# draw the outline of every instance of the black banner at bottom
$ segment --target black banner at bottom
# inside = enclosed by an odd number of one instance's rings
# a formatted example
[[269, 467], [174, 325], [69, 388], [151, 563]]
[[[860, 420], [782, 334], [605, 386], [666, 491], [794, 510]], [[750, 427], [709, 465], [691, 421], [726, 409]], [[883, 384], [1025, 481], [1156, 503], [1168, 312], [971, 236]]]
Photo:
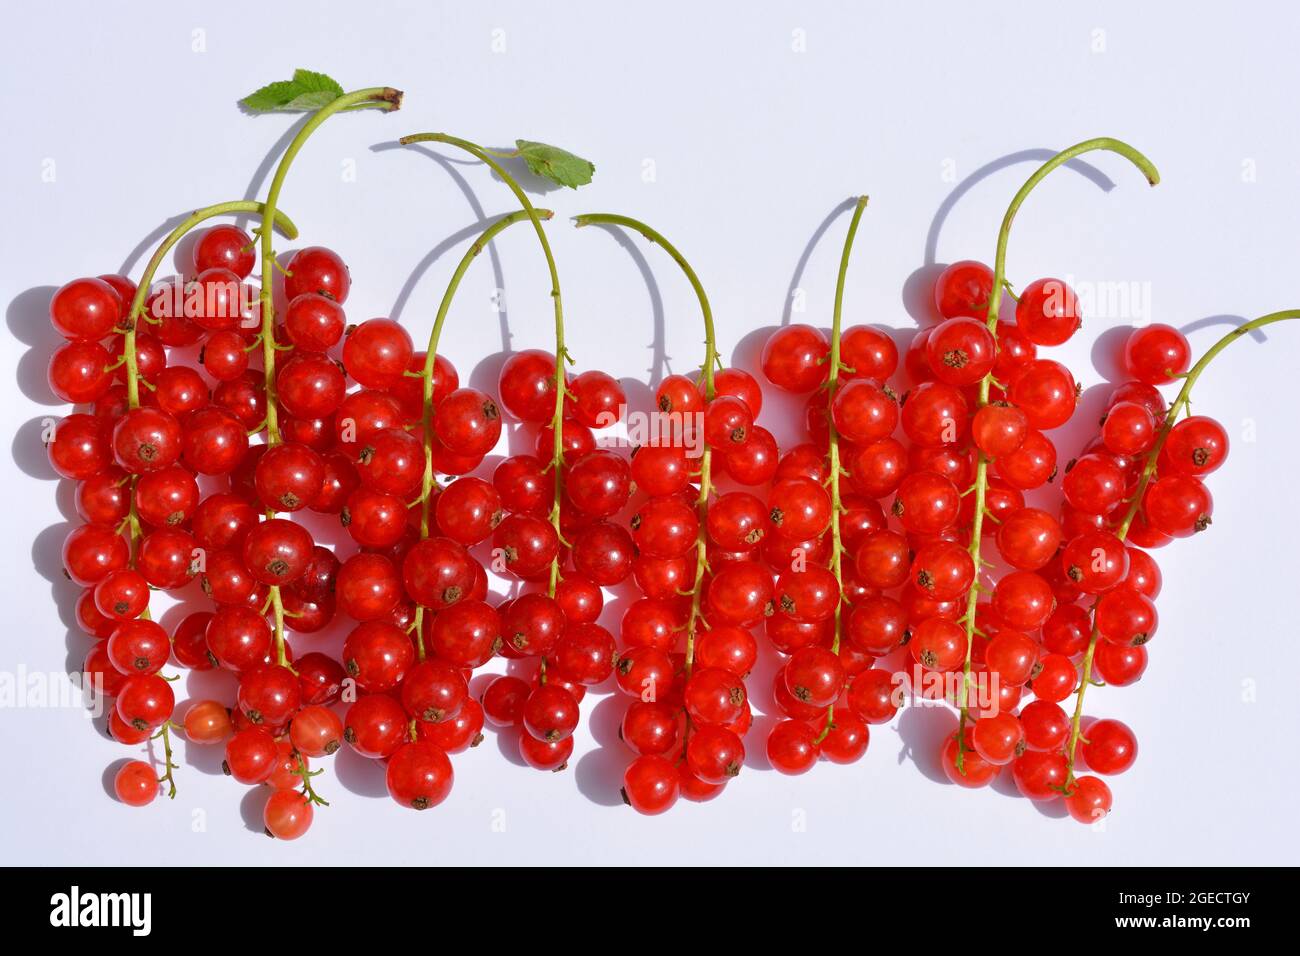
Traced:
[[[376, 924], [360, 914], [420, 917], [438, 911], [464, 919], [487, 918], [498, 946], [503, 932], [533, 939], [540, 924], [567, 935], [610, 929], [626, 934], [629, 923], [679, 916], [731, 913], [737, 918], [716, 930], [732, 944], [749, 929], [763, 934], [779, 928], [770, 921], [823, 912], [830, 918], [854, 912], [884, 931], [894, 922], [900, 935], [920, 943], [931, 932], [937, 942], [968, 930], [981, 913], [1007, 913], [1017, 934], [1039, 927], [1089, 932], [1198, 934], [1228, 944], [1242, 931], [1284, 928], [1296, 912], [1290, 908], [1294, 871], [1265, 869], [925, 869], [863, 868], [853, 872], [797, 868], [649, 869], [385, 869], [340, 867], [329, 869], [164, 869], [62, 868], [10, 870], [0, 906], [4, 926], [21, 933], [92, 934], [128, 942], [165, 939], [172, 943], [203, 937], [220, 925], [239, 936], [238, 913], [285, 931], [327, 932], [330, 943], [375, 939]], [[557, 910], [540, 923], [512, 912], [520, 907]]]

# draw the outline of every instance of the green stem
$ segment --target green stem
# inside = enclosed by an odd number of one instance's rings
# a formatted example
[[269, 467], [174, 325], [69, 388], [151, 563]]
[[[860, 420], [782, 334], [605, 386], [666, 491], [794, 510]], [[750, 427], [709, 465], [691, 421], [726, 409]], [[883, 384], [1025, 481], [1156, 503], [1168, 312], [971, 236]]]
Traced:
[[170, 737], [170, 720], [164, 722], [158, 735], [162, 739], [164, 751], [164, 772], [159, 778], [159, 783], [167, 782], [168, 786], [168, 798], [173, 800], [178, 792], [172, 772], [179, 767], [172, 760], [173, 754]]
[[[552, 419], [553, 443], [552, 459], [549, 467], [555, 478], [550, 520], [558, 539], [563, 542], [560, 518], [563, 476], [563, 418], [564, 400], [568, 393], [564, 363], [573, 361], [565, 348], [562, 301], [558, 273], [553, 254], [542, 223], [542, 218], [515, 179], [480, 145], [443, 133], [420, 133], [401, 137], [399, 142], [405, 145], [423, 142], [436, 142], [454, 146], [472, 155], [493, 170], [511, 190], [533, 225], [548, 266], [554, 312], [555, 336], [555, 407]], [[548, 594], [553, 597], [560, 578], [558, 553], [550, 568]], [[542, 678], [544, 683], [546, 662], [544, 657], [541, 663]]]
[[[435, 364], [440, 335], [454, 297], [467, 270], [491, 240], [508, 227], [522, 220], [531, 218], [529, 210], [520, 210], [500, 218], [487, 227], [467, 250], [454, 271], [439, 306], [430, 335], [421, 376], [423, 380], [423, 439], [425, 463], [420, 500], [421, 509], [420, 534], [422, 539], [428, 537], [430, 525], [430, 509], [435, 484], [432, 453], [434, 414], [433, 400]], [[421, 661], [426, 659], [422, 633], [424, 606], [417, 605], [412, 629], [415, 636], [418, 657]], [[550, 220], [553, 216], [552, 210], [538, 209], [534, 213], [543, 220]]]
[[[868, 196], [861, 196], [857, 200], [844, 242], [835, 293], [827, 382], [827, 415], [829, 435], [828, 463], [829, 467], [828, 485], [832, 504], [830, 529], [831, 538], [830, 568], [842, 592], [842, 557], [844, 552], [841, 534], [840, 515], [845, 510], [840, 493], [841, 464], [838, 433], [830, 410], [837, 390], [839, 374], [842, 370], [841, 353], [842, 306], [850, 256], [858, 227], [868, 202]], [[842, 629], [842, 613], [843, 597], [841, 593], [834, 612], [834, 631], [832, 652], [839, 655]], [[827, 706], [825, 725], [816, 740], [820, 744], [834, 727], [834, 704]]]
[[[285, 151], [271, 181], [263, 211], [264, 219], [276, 216], [281, 189], [292, 163], [310, 136], [331, 116], [340, 111], [359, 106], [372, 106], [391, 111], [400, 107], [401, 92], [391, 88], [367, 88], [343, 95], [318, 110], [295, 136]], [[272, 447], [280, 442], [277, 418], [278, 414], [274, 382], [275, 358], [273, 279], [276, 264], [271, 230], [261, 228], [262, 285], [260, 290], [262, 347], [266, 385], [267, 443]]]
[[[1083, 141], [1057, 154], [1033, 173], [1013, 198], [1003, 219], [998, 236], [993, 278], [986, 316], [987, 327], [995, 338], [1001, 299], [1007, 283], [1005, 265], [1011, 225], [1022, 204], [1035, 187], [1052, 171], [1079, 155], [1096, 150], [1115, 152], [1127, 159], [1141, 171], [1152, 186], [1159, 183], [1159, 174], [1154, 165], [1142, 154], [1127, 144], [1108, 136]], [[987, 512], [986, 500], [988, 460], [981, 452], [978, 456], [974, 486], [975, 501], [969, 550], [975, 567], [974, 577], [968, 596], [964, 621], [966, 633], [966, 651], [957, 703], [960, 710], [955, 765], [964, 775], [964, 731], [969, 715], [968, 699], [971, 680], [972, 654], [981, 571], [984, 564], [981, 553], [983, 522]], [[993, 375], [991, 371], [979, 383], [977, 408], [988, 404]]]
[[[1161, 452], [1179, 416], [1189, 403], [1192, 388], [1213, 359], [1232, 343], [1254, 330], [1277, 322], [1300, 319], [1300, 310], [1286, 310], [1268, 314], [1237, 327], [1217, 341], [1198, 361], [1187, 374], [1178, 395], [1170, 406], [1154, 445], [1147, 454], [1141, 477], [1124, 518], [1115, 533], [1119, 539], [1124, 540], [1141, 505]], [[1091, 681], [1093, 663], [1099, 634], [1095, 621], [1095, 605], [1094, 620], [1089, 642], [1083, 661], [1081, 681], [1076, 692], [1076, 700], [1071, 722], [1071, 732], [1066, 751], [1067, 772], [1066, 790], [1074, 783], [1074, 767], [1077, 744], [1081, 736], [1081, 723], [1085, 693]]]
[[311, 778], [323, 772], [320, 768], [314, 771], [308, 769], [305, 759], [296, 749], [294, 753], [298, 766], [294, 773], [303, 780], [302, 791], [304, 796], [311, 804], [329, 806], [329, 802], [317, 794], [311, 782]]
[[[705, 401], [711, 401], [715, 395], [714, 372], [718, 357], [712, 311], [703, 286], [694, 270], [678, 250], [658, 232], [643, 222], [622, 215], [602, 213], [591, 213], [574, 217], [574, 225], [578, 227], [595, 224], [615, 225], [631, 229], [663, 248], [682, 270], [695, 292], [700, 303], [705, 331], [705, 357], [702, 369]], [[699, 492], [697, 497], [698, 527], [696, 546], [696, 567], [691, 592], [691, 605], [686, 626], [685, 673], [689, 678], [693, 667], [696, 630], [701, 619], [701, 600], [703, 579], [708, 570], [706, 525], [709, 499], [712, 493], [711, 470], [711, 449], [705, 442], [700, 459]]]
[[[274, 282], [275, 257], [272, 230], [265, 228], [265, 221], [276, 216], [281, 190], [293, 161], [308, 139], [329, 117], [341, 111], [364, 107], [374, 107], [389, 111], [400, 108], [402, 93], [396, 89], [384, 87], [363, 89], [342, 95], [317, 111], [295, 136], [283, 154], [272, 179], [262, 211], [263, 223], [258, 232], [261, 241], [262, 281], [260, 292], [261, 320], [261, 342], [264, 367], [267, 445], [272, 448], [280, 443], [275, 375], [276, 345], [275, 337]], [[269, 589], [269, 600], [274, 613], [274, 633], [277, 661], [280, 666], [289, 667], [283, 628], [284, 614], [279, 586], [273, 584]], [[266, 517], [273, 518], [276, 510], [268, 508]]]

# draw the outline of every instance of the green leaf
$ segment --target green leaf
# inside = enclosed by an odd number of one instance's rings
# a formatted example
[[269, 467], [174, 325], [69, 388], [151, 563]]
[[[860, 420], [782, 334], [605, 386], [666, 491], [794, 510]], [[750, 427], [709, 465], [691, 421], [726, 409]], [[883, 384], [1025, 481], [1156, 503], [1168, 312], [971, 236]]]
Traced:
[[532, 173], [549, 180], [561, 186], [576, 188], [591, 182], [595, 167], [591, 162], [562, 149], [544, 143], [521, 140], [515, 140], [520, 156], [524, 159]]
[[317, 110], [344, 94], [344, 90], [335, 80], [324, 74], [298, 68], [291, 80], [272, 82], [239, 101], [243, 107], [254, 113], [279, 111], [286, 112], [309, 112]]

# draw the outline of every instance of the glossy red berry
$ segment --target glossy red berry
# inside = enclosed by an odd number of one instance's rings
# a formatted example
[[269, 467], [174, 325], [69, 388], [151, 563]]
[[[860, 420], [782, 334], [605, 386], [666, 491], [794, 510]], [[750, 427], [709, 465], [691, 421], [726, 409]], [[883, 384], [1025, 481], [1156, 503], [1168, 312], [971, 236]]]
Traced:
[[228, 269], [241, 279], [247, 278], [254, 266], [256, 257], [254, 244], [250, 236], [238, 227], [226, 223], [208, 228], [202, 231], [194, 248], [194, 264], [196, 273], [215, 268]]
[[326, 352], [335, 346], [343, 337], [346, 326], [344, 311], [339, 303], [328, 296], [313, 292], [297, 295], [289, 302], [284, 318], [286, 334], [295, 347], [307, 352]]
[[625, 459], [610, 450], [594, 450], [578, 458], [568, 466], [565, 476], [565, 493], [570, 503], [582, 513], [595, 517], [608, 517], [618, 512], [627, 502], [631, 493], [631, 470]]
[[1055, 606], [1055, 597], [1049, 584], [1037, 573], [1026, 571], [1014, 571], [1002, 577], [995, 586], [993, 598], [993, 611], [1009, 626], [1025, 631], [1036, 631], [1046, 620]]
[[413, 719], [433, 723], [439, 723], [456, 715], [468, 697], [468, 685], [460, 669], [445, 662], [433, 659], [427, 659], [411, 665], [401, 680], [400, 697], [405, 710]]
[[931, 471], [908, 475], [900, 484], [891, 511], [909, 532], [924, 534], [936, 534], [951, 526], [957, 519], [961, 501], [960, 494], [953, 482]]
[[580, 715], [578, 703], [569, 691], [555, 684], [547, 684], [533, 690], [524, 703], [521, 712], [522, 722], [527, 733], [540, 740], [555, 743], [569, 738], [577, 726]]
[[1088, 767], [1095, 772], [1107, 775], [1122, 773], [1135, 763], [1138, 751], [1137, 741], [1130, 728], [1119, 720], [1103, 719], [1088, 723], [1083, 731], [1082, 756]]
[[1096, 628], [1101, 637], [1112, 644], [1134, 646], [1146, 644], [1154, 635], [1158, 626], [1158, 617], [1154, 602], [1131, 586], [1122, 585], [1105, 593], [1097, 603], [1095, 615]]
[[371, 694], [358, 697], [347, 711], [344, 721], [344, 738], [361, 756], [373, 758], [384, 758], [393, 755], [408, 737], [408, 717], [402, 705], [393, 697], [386, 694]]
[[559, 550], [559, 541], [555, 531], [550, 523], [538, 517], [516, 513], [506, 517], [493, 532], [492, 543], [493, 553], [498, 555], [505, 569], [522, 578], [532, 577], [543, 571], [557, 555]]
[[753, 424], [753, 414], [748, 406], [742, 399], [728, 395], [719, 395], [707, 404], [704, 411], [703, 426], [704, 439], [709, 446], [721, 449], [737, 448], [744, 445], [748, 440]]
[[306, 247], [296, 252], [289, 262], [285, 279], [285, 294], [291, 300], [304, 293], [316, 293], [326, 295], [341, 304], [346, 301], [350, 287], [350, 274], [342, 259], [334, 252], [323, 247]]
[[1127, 401], [1114, 404], [1107, 412], [1101, 428], [1101, 436], [1106, 449], [1117, 455], [1135, 455], [1145, 453], [1153, 447], [1157, 437], [1158, 424], [1157, 419], [1147, 407], [1136, 402]]
[[126, 305], [116, 291], [101, 278], [79, 278], [66, 284], [56, 291], [50, 302], [50, 319], [59, 334], [72, 341], [95, 342], [106, 337], [120, 321]]
[[747, 441], [739, 447], [733, 446], [721, 449], [719, 459], [727, 474], [740, 484], [751, 486], [764, 484], [772, 479], [776, 472], [779, 461], [779, 450], [775, 439], [767, 429], [755, 425], [750, 428]]
[[953, 542], [935, 540], [922, 546], [916, 552], [911, 565], [910, 579], [915, 587], [934, 599], [943, 601], [952, 600], [966, 593], [973, 582], [975, 573], [974, 562], [968, 550]]
[[157, 773], [151, 765], [142, 761], [134, 760], [126, 763], [118, 770], [114, 778], [114, 791], [118, 799], [129, 806], [146, 806], [158, 796], [160, 782]]
[[768, 496], [769, 518], [775, 531], [786, 539], [801, 540], [817, 537], [829, 526], [831, 515], [831, 505], [830, 496], [820, 482], [807, 478], [789, 478], [775, 483]]
[[407, 553], [403, 560], [402, 571], [407, 594], [419, 604], [438, 610], [452, 605], [468, 597], [475, 580], [474, 568], [476, 563], [463, 546], [448, 538], [434, 537], [419, 541]]
[[979, 449], [990, 459], [996, 459], [1014, 452], [1020, 448], [1029, 432], [1028, 418], [1019, 408], [1004, 402], [983, 405], [973, 416], [971, 428], [972, 438]]
[[140, 407], [129, 411], [114, 427], [112, 440], [114, 455], [120, 467], [133, 475], [168, 468], [179, 459], [182, 451], [182, 429], [175, 417], [159, 409]]
[[556, 399], [556, 368], [554, 356], [541, 350], [525, 350], [511, 355], [502, 367], [498, 384], [498, 393], [506, 410], [518, 420], [540, 424], [551, 421], [555, 413]]
[[679, 777], [677, 769], [671, 761], [659, 755], [641, 755], [631, 763], [624, 774], [622, 793], [624, 800], [638, 812], [647, 815], [656, 815], [670, 809], [677, 799], [679, 792]]
[[784, 390], [799, 393], [811, 391], [826, 378], [827, 371], [825, 363], [830, 351], [830, 346], [823, 332], [811, 326], [795, 324], [782, 327], [771, 334], [764, 345], [760, 358], [760, 363], [764, 374], [771, 383]]
[[626, 405], [626, 397], [620, 383], [607, 373], [597, 370], [590, 370], [579, 374], [570, 381], [569, 388], [574, 397], [568, 401], [567, 407], [571, 408], [574, 416], [582, 424], [590, 428], [607, 428], [619, 420]]
[[1030, 490], [1041, 486], [1055, 477], [1057, 469], [1056, 449], [1052, 442], [1036, 430], [1031, 430], [1017, 450], [996, 460], [995, 467], [996, 474], [1014, 488], [1022, 490]]
[[90, 586], [97, 583], [111, 572], [126, 567], [131, 554], [125, 538], [113, 529], [97, 525], [82, 525], [72, 530], [65, 540], [62, 551], [63, 568], [74, 582], [83, 586]]
[[985, 317], [994, 279], [993, 271], [982, 263], [971, 260], [961, 260], [946, 267], [936, 282], [934, 294], [936, 308], [943, 319], [964, 316]]
[[1123, 358], [1126, 369], [1134, 378], [1149, 385], [1167, 384], [1189, 369], [1191, 353], [1190, 345], [1181, 332], [1169, 325], [1154, 323], [1134, 330], [1126, 341], [1123, 351]]
[[1001, 769], [999, 765], [988, 760], [974, 747], [974, 728], [969, 726], [963, 730], [960, 769], [957, 764], [958, 750], [959, 750], [957, 736], [953, 734], [946, 738], [941, 751], [940, 761], [946, 777], [953, 783], [959, 786], [972, 789], [988, 785], [997, 776]]
[[1068, 285], [1059, 279], [1039, 279], [1028, 284], [1022, 291], [1016, 305], [1016, 325], [1033, 344], [1045, 346], [1058, 346], [1068, 340], [1081, 325], [1081, 312], [1076, 295]]
[[1099, 594], [1113, 587], [1125, 578], [1128, 572], [1129, 557], [1122, 541], [1107, 530], [1083, 533], [1067, 543], [1061, 554], [1062, 567], [1070, 581], [1084, 593]]
[[747, 561], [727, 565], [717, 572], [712, 579], [708, 589], [707, 600], [711, 613], [710, 622], [716, 625], [727, 624], [742, 626], [751, 626], [773, 611], [773, 584], [770, 572], [755, 562]]
[[898, 424], [899, 414], [897, 402], [892, 393], [868, 379], [853, 379], [844, 384], [837, 392], [831, 406], [831, 416], [838, 433], [848, 441], [865, 445], [888, 437]]
[[169, 682], [154, 673], [138, 673], [129, 677], [120, 688], [114, 705], [117, 716], [125, 723], [137, 730], [154, 730], [171, 717], [176, 701]]
[[1036, 359], [1027, 363], [1012, 382], [1007, 396], [1010, 401], [1024, 411], [1032, 427], [1041, 430], [1049, 430], [1063, 425], [1073, 413], [1077, 400], [1077, 389], [1073, 376], [1065, 366], [1052, 360]]
[[1023, 796], [1035, 801], [1048, 801], [1060, 797], [1067, 778], [1066, 758], [1059, 753], [1028, 750], [1012, 763], [1013, 778], [1018, 789]]
[[391, 797], [401, 805], [418, 810], [423, 810], [437, 805], [446, 799], [453, 785], [454, 779], [452, 764], [442, 749], [430, 741], [416, 741], [402, 745], [389, 760], [386, 772], [386, 784]]
[[768, 759], [773, 768], [784, 774], [795, 775], [806, 772], [815, 764], [819, 753], [819, 746], [816, 740], [817, 732], [805, 721], [787, 719], [776, 724], [768, 736], [766, 747]]
[[97, 609], [107, 617], [119, 621], [130, 620], [137, 617], [147, 608], [149, 600], [148, 584], [139, 572], [129, 569], [119, 569], [108, 574], [94, 586], [94, 598]]
[[636, 554], [636, 548], [632, 535], [620, 525], [605, 521], [599, 521], [580, 531], [573, 540], [572, 559], [576, 570], [593, 584], [605, 587], [611, 587], [620, 583], [631, 573]]
[[242, 551], [245, 564], [256, 579], [265, 585], [287, 585], [298, 579], [307, 568], [313, 545], [310, 533], [300, 525], [286, 519], [269, 519], [250, 529], [244, 540]]
[[257, 462], [254, 475], [255, 488], [263, 505], [270, 510], [291, 512], [301, 510], [314, 500], [320, 491], [325, 475], [324, 463], [320, 455], [306, 446], [296, 443], [283, 443], [269, 448]]
[[234, 733], [226, 743], [223, 770], [237, 781], [247, 785], [262, 783], [270, 776], [276, 765], [278, 754], [275, 738], [270, 730], [262, 726], [249, 726]]
[[849, 369], [841, 374], [848, 378], [867, 378], [883, 383], [897, 371], [899, 358], [897, 346], [886, 332], [876, 327], [865, 325], [856, 325], [842, 330], [841, 338], [841, 361]]
[[209, 475], [224, 474], [233, 470], [242, 459], [248, 448], [248, 441], [245, 427], [236, 416], [223, 409], [209, 407], [196, 411], [187, 419], [182, 434], [182, 461], [189, 468], [201, 474]]
[[597, 684], [609, 677], [613, 670], [617, 656], [614, 639], [607, 630], [596, 624], [578, 624], [567, 627], [553, 648], [553, 658], [556, 668], [566, 677], [580, 684], [589, 685]]
[[912, 441], [919, 445], [932, 448], [959, 443], [965, 436], [968, 426], [968, 404], [960, 389], [942, 382], [925, 382], [911, 390], [905, 397], [900, 417], [903, 430]]
[[992, 371], [996, 353], [994, 339], [983, 321], [969, 317], [954, 317], [946, 320], [932, 330], [926, 341], [926, 356], [936, 379], [949, 385], [962, 386], [975, 384]]

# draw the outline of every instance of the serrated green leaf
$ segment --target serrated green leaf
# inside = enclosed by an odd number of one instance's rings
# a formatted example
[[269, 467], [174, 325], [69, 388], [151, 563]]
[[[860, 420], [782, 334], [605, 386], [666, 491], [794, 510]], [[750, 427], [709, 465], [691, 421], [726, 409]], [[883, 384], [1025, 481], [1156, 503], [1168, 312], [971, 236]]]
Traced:
[[591, 162], [560, 148], [539, 142], [516, 140], [517, 149], [532, 173], [562, 186], [576, 188], [591, 182], [595, 167]]
[[253, 112], [309, 112], [319, 109], [345, 93], [341, 85], [325, 74], [297, 68], [291, 80], [274, 82], [263, 87], [241, 100], [241, 105]]

